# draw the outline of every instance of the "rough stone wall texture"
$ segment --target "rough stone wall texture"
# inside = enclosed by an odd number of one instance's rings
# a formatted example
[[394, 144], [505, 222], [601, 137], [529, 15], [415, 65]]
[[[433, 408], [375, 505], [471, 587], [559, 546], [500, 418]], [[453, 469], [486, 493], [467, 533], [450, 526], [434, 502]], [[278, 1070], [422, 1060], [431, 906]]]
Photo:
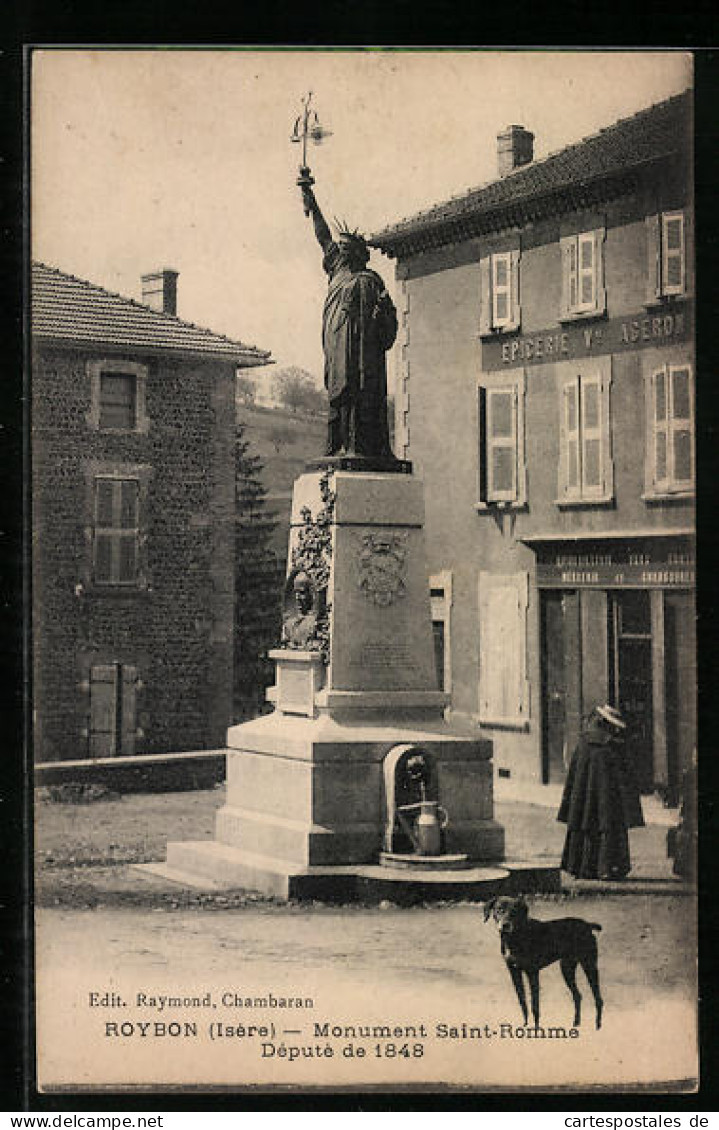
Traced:
[[[123, 359], [146, 364], [146, 410], [150, 424], [146, 434], [99, 431], [88, 423], [92, 393], [87, 364], [107, 357], [101, 348], [91, 351], [44, 346], [35, 351], [32, 382], [33, 641], [35, 748], [37, 761], [88, 756], [89, 674], [93, 665], [120, 663], [137, 668], [135, 753], [151, 753], [223, 747], [231, 700], [233, 572], [232, 533], [233, 498], [234, 370], [231, 364], [128, 355]], [[136, 476], [140, 485], [140, 583], [128, 590], [102, 589], [92, 583], [93, 480], [97, 473]]]

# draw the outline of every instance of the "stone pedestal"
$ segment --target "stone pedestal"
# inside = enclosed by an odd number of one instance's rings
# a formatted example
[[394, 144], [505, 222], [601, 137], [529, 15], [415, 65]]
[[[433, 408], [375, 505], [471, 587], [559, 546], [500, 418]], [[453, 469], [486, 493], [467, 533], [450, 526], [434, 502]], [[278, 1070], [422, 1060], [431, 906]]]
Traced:
[[[216, 840], [207, 844], [168, 844], [168, 869], [231, 885], [255, 888], [284, 897], [320, 897], [328, 885], [350, 895], [354, 880], [375, 870], [385, 846], [388, 815], [387, 757], [414, 748], [433, 761], [440, 803], [449, 816], [443, 847], [448, 854], [465, 852], [476, 868], [503, 858], [503, 829], [493, 819], [491, 741], [454, 733], [443, 719], [447, 697], [437, 689], [423, 531], [424, 510], [422, 484], [410, 475], [335, 471], [326, 482], [334, 496], [324, 518], [332, 533], [328, 588], [329, 663], [316, 650], [273, 650], [277, 677], [269, 696], [275, 705], [274, 713], [228, 730], [227, 803], [217, 816]], [[320, 471], [301, 476], [295, 484], [290, 555], [321, 508]], [[507, 871], [490, 869], [494, 886]]]

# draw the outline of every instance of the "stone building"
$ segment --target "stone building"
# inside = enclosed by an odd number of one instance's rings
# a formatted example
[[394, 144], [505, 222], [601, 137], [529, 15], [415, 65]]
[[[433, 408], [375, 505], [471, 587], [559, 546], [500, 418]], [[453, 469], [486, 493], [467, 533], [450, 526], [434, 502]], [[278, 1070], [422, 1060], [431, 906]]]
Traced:
[[673, 796], [696, 741], [694, 570], [694, 305], [691, 93], [687, 92], [649, 108], [540, 161], [533, 160], [533, 134], [513, 124], [498, 137], [498, 179], [379, 232], [371, 242], [396, 260], [402, 307], [396, 454], [411, 459], [425, 480], [431, 586], [440, 679], [452, 697], [452, 715], [492, 737], [499, 776], [559, 784], [583, 717], [597, 701], [610, 700], [628, 716], [629, 741], [643, 789]]
[[232, 672], [235, 379], [236, 368], [267, 364], [268, 353], [183, 321], [175, 315], [177, 273], [168, 269], [143, 277], [142, 304], [50, 267], [36, 263], [32, 272], [32, 564], [34, 719], [36, 757], [39, 762], [222, 748], [230, 718]]

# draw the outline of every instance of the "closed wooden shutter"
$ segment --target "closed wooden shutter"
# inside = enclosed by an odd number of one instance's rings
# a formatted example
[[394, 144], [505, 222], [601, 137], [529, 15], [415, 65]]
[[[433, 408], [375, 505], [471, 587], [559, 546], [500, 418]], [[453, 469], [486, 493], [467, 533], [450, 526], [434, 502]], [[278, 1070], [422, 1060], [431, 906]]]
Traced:
[[89, 756], [93, 758], [112, 757], [118, 753], [118, 719], [117, 715], [118, 693], [118, 664], [92, 666], [90, 674], [90, 713]]
[[653, 487], [660, 490], [668, 488], [670, 479], [669, 456], [669, 395], [666, 365], [653, 372], [651, 376], [651, 419], [650, 440], [653, 457], [651, 461]]
[[487, 496], [490, 501], [514, 501], [517, 497], [517, 388], [512, 387], [487, 390]]
[[577, 295], [577, 273], [576, 236], [563, 237], [560, 242], [561, 260], [561, 296], [560, 319], [568, 318], [576, 305]]
[[486, 256], [479, 261], [480, 283], [480, 299], [479, 322], [481, 335], [487, 335], [491, 333], [492, 327], [492, 298], [490, 273], [491, 257]]
[[691, 489], [694, 477], [694, 464], [693, 389], [691, 369], [687, 366], [670, 366], [668, 391], [670, 431], [669, 458], [672, 486], [678, 491]]
[[560, 405], [560, 421], [559, 498], [576, 497], [580, 494], [581, 478], [580, 426], [579, 419], [579, 377], [577, 376], [563, 384]]
[[121, 751], [123, 755], [134, 755], [136, 744], [136, 696], [137, 670], [134, 666], [123, 665], [121, 669], [121, 696], [120, 713]]
[[529, 717], [529, 691], [526, 673], [526, 619], [528, 592], [527, 573], [501, 575], [482, 572], [479, 578], [479, 620], [480, 642], [479, 703], [480, 723], [524, 727]]
[[661, 238], [662, 236], [661, 257], [662, 294], [683, 294], [685, 290], [685, 245], [684, 214], [680, 212], [662, 214], [662, 219]]
[[662, 295], [660, 219], [659, 215], [655, 214], [646, 217], [645, 225], [647, 248], [646, 271], [647, 286], [646, 291], [646, 300], [651, 303], [655, 301]]
[[510, 315], [508, 323], [506, 327], [509, 331], [519, 329], [521, 322], [520, 293], [520, 281], [519, 276], [520, 254], [520, 250], [513, 250], [510, 255], [510, 278], [511, 282], [510, 291], [511, 298], [510, 307]]
[[580, 404], [581, 458], [580, 462], [581, 494], [583, 498], [595, 498], [602, 497], [604, 492], [602, 385], [601, 377], [582, 374], [580, 381]]
[[594, 288], [594, 311], [600, 315], [606, 312], [607, 304], [605, 277], [605, 244], [606, 228], [600, 228], [593, 231], [594, 249], [595, 279]]

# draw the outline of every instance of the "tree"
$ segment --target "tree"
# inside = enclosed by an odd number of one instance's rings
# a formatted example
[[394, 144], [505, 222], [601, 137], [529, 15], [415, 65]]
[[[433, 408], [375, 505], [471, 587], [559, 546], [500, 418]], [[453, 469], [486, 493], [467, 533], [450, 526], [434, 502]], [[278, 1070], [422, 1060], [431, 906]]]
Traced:
[[315, 415], [325, 413], [327, 405], [326, 396], [323, 390], [319, 388], [312, 375], [307, 371], [296, 366], [290, 366], [275, 372], [273, 380], [273, 387], [277, 400], [285, 407], [294, 413], [300, 411]]
[[267, 656], [268, 650], [279, 642], [281, 631], [281, 606], [285, 564], [271, 548], [271, 538], [276, 527], [275, 514], [267, 508], [265, 487], [262, 482], [262, 464], [259, 456], [252, 455], [242, 422], [238, 422], [236, 428], [235, 455], [235, 579], [233, 704], [235, 721], [261, 713], [264, 705], [266, 688], [273, 680], [273, 663]]
[[256, 385], [252, 379], [244, 375], [238, 374], [236, 378], [236, 395], [239, 402], [247, 406], [255, 405], [256, 397]]

